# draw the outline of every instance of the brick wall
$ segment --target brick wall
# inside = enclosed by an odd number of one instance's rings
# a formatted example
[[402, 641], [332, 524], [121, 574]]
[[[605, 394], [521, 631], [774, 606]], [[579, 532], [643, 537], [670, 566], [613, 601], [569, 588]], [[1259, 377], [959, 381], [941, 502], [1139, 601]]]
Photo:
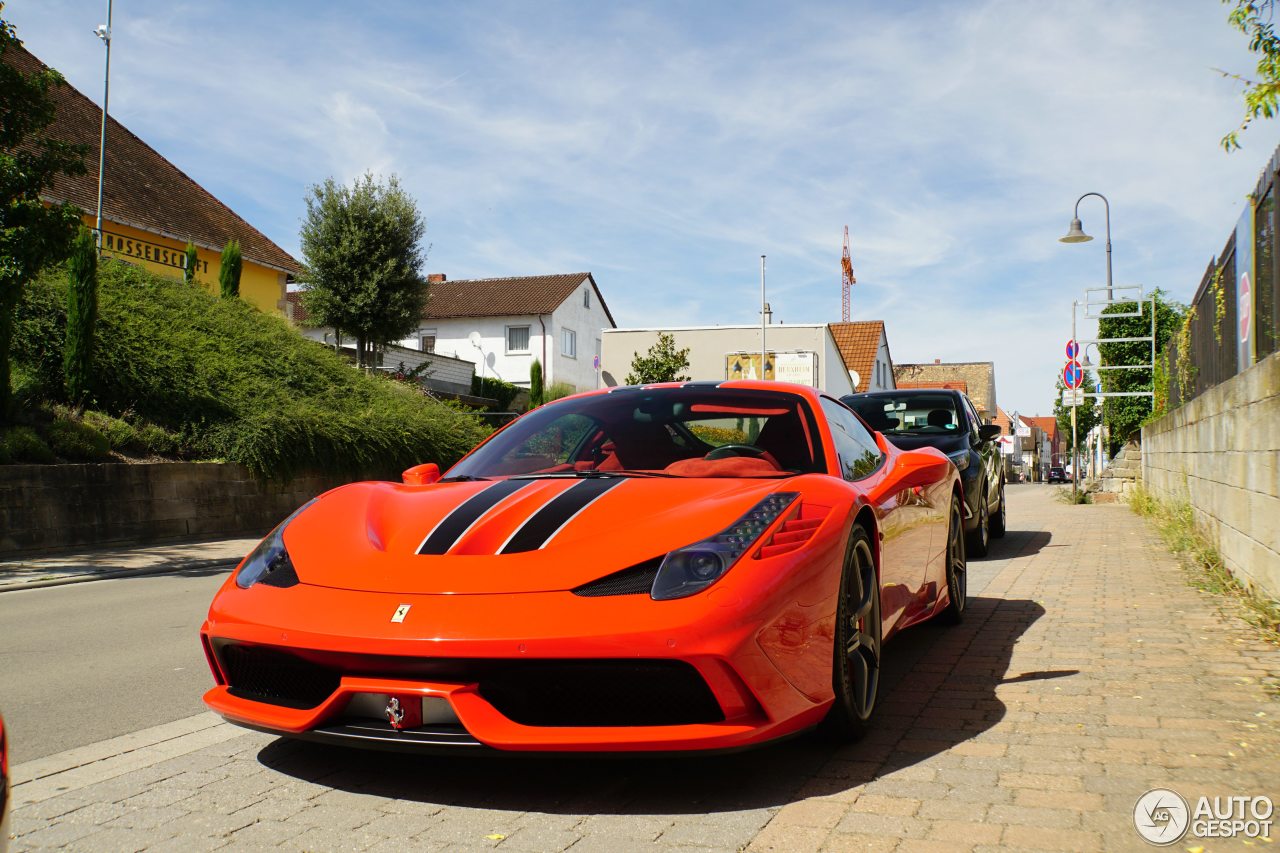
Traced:
[[138, 543], [170, 539], [263, 534], [308, 499], [346, 481], [332, 476], [304, 475], [288, 481], [263, 481], [239, 465], [200, 463], [11, 465], [0, 467], [0, 555], [112, 543]]
[[967, 394], [985, 421], [995, 416], [997, 409], [993, 362], [976, 362], [972, 363], [923, 363], [913, 364], [903, 363], [894, 365], [894, 376], [899, 388], [917, 382], [964, 382], [967, 387]]
[[1233, 378], [1214, 387], [1142, 430], [1142, 472], [1144, 485], [1160, 497], [1189, 500], [1200, 523], [1210, 533], [1228, 569], [1240, 580], [1258, 587], [1273, 598], [1280, 599], [1280, 354], [1274, 354]]

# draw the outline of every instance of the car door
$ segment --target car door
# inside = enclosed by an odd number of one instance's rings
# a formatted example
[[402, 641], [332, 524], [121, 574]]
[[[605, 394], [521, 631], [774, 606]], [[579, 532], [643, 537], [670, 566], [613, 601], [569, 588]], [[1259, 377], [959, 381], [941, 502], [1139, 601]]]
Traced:
[[[882, 621], [886, 635], [918, 602], [930, 557], [934, 511], [927, 490], [906, 488], [886, 496], [875, 508], [882, 538], [880, 545], [881, 559]], [[847, 407], [824, 396], [821, 401], [832, 433], [842, 477], [852, 482], [865, 480], [872, 489], [886, 473], [884, 454], [872, 434]]]

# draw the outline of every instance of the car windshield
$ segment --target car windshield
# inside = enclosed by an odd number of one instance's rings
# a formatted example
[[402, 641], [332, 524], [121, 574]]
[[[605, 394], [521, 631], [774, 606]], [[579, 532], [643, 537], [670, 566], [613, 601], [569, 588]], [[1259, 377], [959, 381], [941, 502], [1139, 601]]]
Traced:
[[954, 435], [959, 433], [961, 420], [956, 410], [955, 398], [948, 394], [936, 393], [907, 392], [900, 394], [882, 394], [854, 397], [847, 397], [843, 400], [867, 422], [872, 429], [888, 434], [943, 434]]
[[799, 395], [769, 391], [690, 386], [666, 388], [635, 388], [556, 401], [516, 420], [449, 471], [446, 480], [524, 476], [594, 477], [613, 476], [693, 477], [782, 477], [825, 470], [817, 425], [807, 403]]

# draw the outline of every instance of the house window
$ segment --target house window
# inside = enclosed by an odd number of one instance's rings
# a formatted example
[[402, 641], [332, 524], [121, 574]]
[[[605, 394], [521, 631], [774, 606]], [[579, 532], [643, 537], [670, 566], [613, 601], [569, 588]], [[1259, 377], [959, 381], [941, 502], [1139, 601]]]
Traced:
[[420, 347], [420, 351], [427, 353], [435, 353], [436, 337], [433, 332], [432, 334], [422, 334], [419, 339]]
[[584, 298], [583, 305], [584, 303], [584, 308], [590, 308], [590, 290], [585, 288], [583, 292]]
[[563, 329], [563, 344], [562, 351], [563, 355], [572, 358], [576, 358], [576, 331], [569, 329]]
[[530, 338], [530, 326], [511, 326], [507, 327], [507, 353], [525, 353], [529, 352]]

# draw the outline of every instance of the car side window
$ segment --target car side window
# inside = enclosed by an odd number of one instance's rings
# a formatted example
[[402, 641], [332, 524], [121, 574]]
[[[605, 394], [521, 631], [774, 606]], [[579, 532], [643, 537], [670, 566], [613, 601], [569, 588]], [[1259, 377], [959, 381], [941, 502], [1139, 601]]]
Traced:
[[981, 421], [972, 403], [967, 396], [962, 398], [963, 402], [963, 407], [966, 413], [969, 424], [969, 428], [971, 435], [975, 440], [978, 436]]
[[841, 472], [846, 480], [858, 480], [869, 476], [880, 466], [883, 455], [873, 436], [850, 410], [830, 398], [822, 397], [821, 403], [833, 436]]

